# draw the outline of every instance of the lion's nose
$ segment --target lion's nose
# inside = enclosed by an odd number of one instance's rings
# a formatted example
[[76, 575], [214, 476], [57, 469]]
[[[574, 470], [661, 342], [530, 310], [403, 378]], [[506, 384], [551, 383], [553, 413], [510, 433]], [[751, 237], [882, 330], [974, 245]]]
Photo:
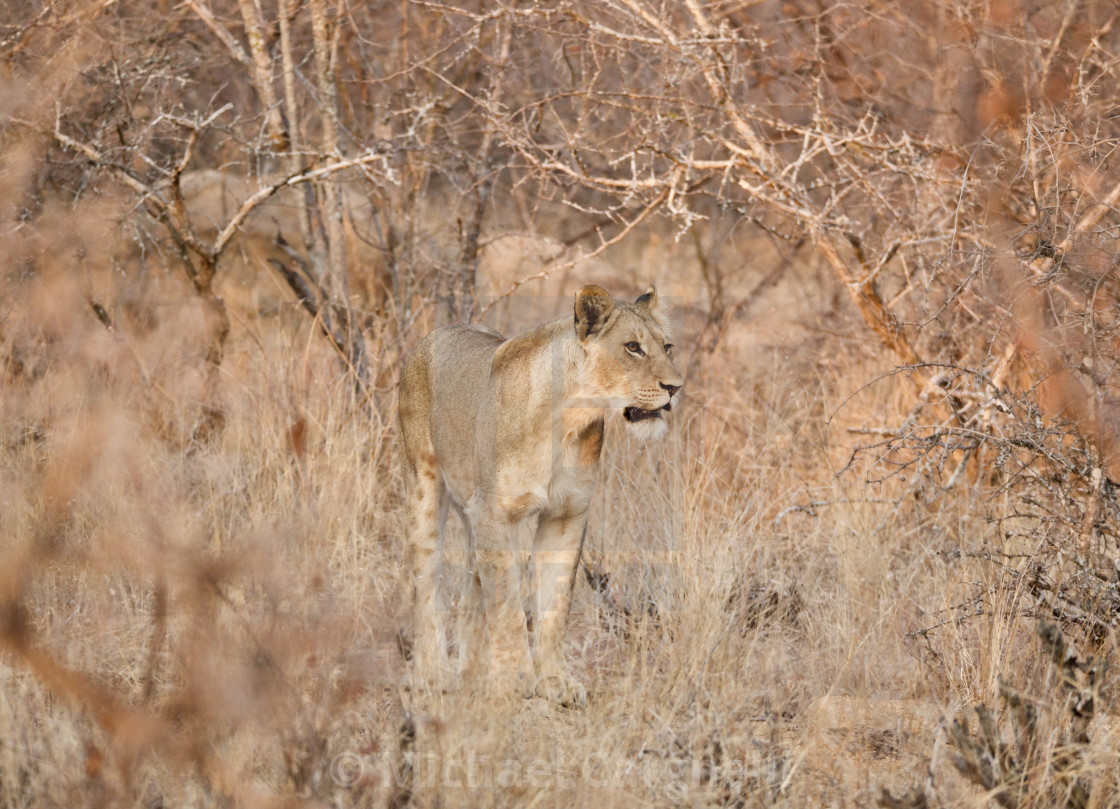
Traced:
[[680, 389], [680, 385], [671, 385], [661, 382], [660, 386], [669, 393], [670, 397], [671, 397]]

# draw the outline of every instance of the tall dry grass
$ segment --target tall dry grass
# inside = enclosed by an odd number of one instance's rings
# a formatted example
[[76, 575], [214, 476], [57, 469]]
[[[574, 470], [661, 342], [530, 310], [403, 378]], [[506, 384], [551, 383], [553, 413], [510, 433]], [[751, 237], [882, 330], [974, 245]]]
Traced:
[[[0, 396], [3, 566], [0, 570], [0, 804], [15, 807], [62, 805], [735, 806], [867, 805], [884, 783], [899, 792], [936, 772], [934, 795], [948, 805], [971, 805], [978, 796], [931, 757], [933, 730], [862, 732], [879, 720], [823, 718], [816, 706], [847, 697], [865, 706], [925, 703], [936, 713], [995, 695], [999, 676], [1053, 689], [1017, 611], [1019, 594], [1005, 591], [992, 568], [959, 552], [991, 529], [968, 487], [944, 491], [841, 474], [854, 440], [845, 428], [898, 416], [905, 405], [888, 387], [859, 389], [882, 365], [864, 353], [852, 315], [800, 290], [814, 279], [809, 266], [776, 286], [758, 315], [735, 322], [714, 354], [693, 348], [704, 325], [699, 301], [689, 296], [690, 253], [670, 240], [686, 389], [669, 438], [643, 445], [612, 428], [591, 519], [589, 563], [611, 578], [599, 591], [578, 581], [569, 641], [569, 660], [591, 695], [583, 712], [469, 688], [428, 696], [411, 692], [396, 632], [408, 622], [392, 387], [374, 405], [358, 399], [336, 356], [296, 305], [230, 305], [234, 328], [215, 384], [207, 381], [204, 316], [185, 284], [127, 244], [104, 245], [105, 212], [58, 209], [55, 233], [43, 227], [6, 271], [0, 327]], [[660, 254], [616, 253], [614, 261], [667, 286]], [[1100, 742], [1083, 761], [1098, 783], [1111, 783], [1114, 756]], [[997, 613], [963, 618], [980, 581]], [[199, 429], [207, 409], [222, 413], [215, 427]], [[750, 287], [756, 278], [748, 271], [728, 281]], [[566, 306], [560, 293], [535, 307]]]

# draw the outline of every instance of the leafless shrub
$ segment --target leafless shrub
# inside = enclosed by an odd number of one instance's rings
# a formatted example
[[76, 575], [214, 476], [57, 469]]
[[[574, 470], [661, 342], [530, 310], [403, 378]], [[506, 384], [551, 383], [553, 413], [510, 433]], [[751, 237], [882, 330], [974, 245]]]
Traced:
[[[1011, 808], [1045, 801], [1046, 805], [1073, 807], [1089, 806], [1095, 789], [1097, 801], [1103, 798], [1099, 782], [1092, 785], [1093, 765], [1089, 757], [1089, 725], [1093, 718], [1104, 671], [1103, 660], [1081, 659], [1067, 646], [1059, 627], [1042, 621], [1036, 629], [1044, 650], [1052, 663], [1059, 685], [1056, 702], [1051, 708], [1051, 716], [1043, 717], [1030, 698], [1005, 683], [1001, 683], [1000, 691], [1014, 734], [1014, 743], [1007, 744], [1001, 737], [998, 719], [984, 703], [975, 707], [979, 727], [973, 733], [967, 723], [955, 718], [948, 727], [948, 736], [958, 752], [953, 764], [976, 785], [989, 792], [1000, 805]], [[1049, 722], [1064, 726], [1067, 711], [1069, 715], [1069, 731], [1059, 730], [1056, 740], [1039, 725]]]

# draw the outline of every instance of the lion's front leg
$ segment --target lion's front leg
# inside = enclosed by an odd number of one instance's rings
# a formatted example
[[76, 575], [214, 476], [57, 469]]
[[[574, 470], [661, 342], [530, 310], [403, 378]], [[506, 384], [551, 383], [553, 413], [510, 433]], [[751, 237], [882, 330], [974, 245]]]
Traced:
[[517, 681], [523, 688], [531, 683], [533, 673], [525, 617], [521, 599], [519, 565], [514, 548], [517, 523], [502, 515], [484, 510], [476, 524], [476, 562], [489, 640], [491, 677], [500, 682]]
[[571, 601], [586, 524], [586, 513], [558, 517], [542, 514], [534, 541], [534, 592], [536, 597], [534, 607], [536, 634], [534, 647], [537, 678], [536, 693], [560, 704], [581, 707], [586, 703], [586, 689], [569, 674], [565, 660], [564, 647]]

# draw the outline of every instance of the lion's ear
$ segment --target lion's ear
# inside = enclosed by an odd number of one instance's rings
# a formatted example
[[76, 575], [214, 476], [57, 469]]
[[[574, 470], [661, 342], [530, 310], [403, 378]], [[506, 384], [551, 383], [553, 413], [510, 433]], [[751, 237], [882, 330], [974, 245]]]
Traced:
[[637, 298], [635, 303], [651, 312], [657, 311], [658, 307], [658, 295], [655, 286], [651, 285], [646, 292]]
[[583, 286], [576, 294], [574, 309], [576, 335], [582, 340], [600, 331], [613, 311], [614, 307], [614, 301], [606, 290], [596, 285]]

